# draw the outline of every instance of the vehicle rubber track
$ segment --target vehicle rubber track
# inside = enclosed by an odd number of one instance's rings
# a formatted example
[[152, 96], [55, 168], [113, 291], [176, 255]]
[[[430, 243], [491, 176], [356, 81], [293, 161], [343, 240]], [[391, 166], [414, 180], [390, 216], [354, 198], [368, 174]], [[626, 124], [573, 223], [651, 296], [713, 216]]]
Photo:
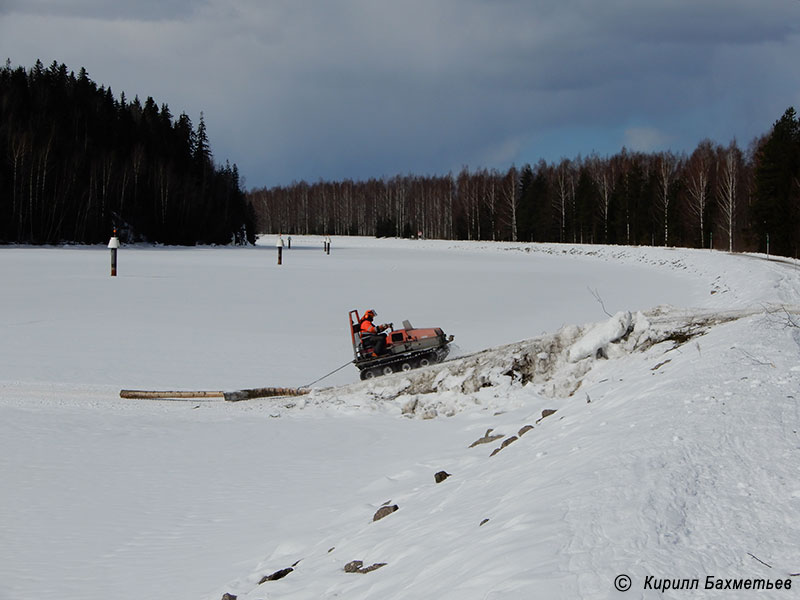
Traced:
[[446, 358], [449, 353], [449, 346], [445, 345], [438, 348], [420, 350], [402, 354], [395, 357], [392, 356], [379, 358], [359, 365], [361, 380], [368, 379], [397, 372], [408, 371], [418, 368], [441, 362]]

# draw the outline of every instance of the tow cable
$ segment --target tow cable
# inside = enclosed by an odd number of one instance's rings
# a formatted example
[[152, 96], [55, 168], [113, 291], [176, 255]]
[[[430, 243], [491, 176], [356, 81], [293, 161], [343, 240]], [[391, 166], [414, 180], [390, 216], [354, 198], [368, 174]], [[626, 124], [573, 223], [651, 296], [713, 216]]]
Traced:
[[346, 367], [354, 362], [352, 359], [341, 366], [327, 374], [312, 382], [306, 385], [301, 388], [309, 388], [313, 385]]

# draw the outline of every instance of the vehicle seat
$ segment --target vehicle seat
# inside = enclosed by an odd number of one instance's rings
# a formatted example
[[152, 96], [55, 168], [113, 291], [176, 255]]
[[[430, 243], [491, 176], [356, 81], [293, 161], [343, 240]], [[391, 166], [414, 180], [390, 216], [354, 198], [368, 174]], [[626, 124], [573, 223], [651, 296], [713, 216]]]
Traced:
[[368, 353], [368, 349], [365, 345], [360, 328], [360, 324], [353, 324], [352, 327], [355, 341], [357, 349], [362, 354]]

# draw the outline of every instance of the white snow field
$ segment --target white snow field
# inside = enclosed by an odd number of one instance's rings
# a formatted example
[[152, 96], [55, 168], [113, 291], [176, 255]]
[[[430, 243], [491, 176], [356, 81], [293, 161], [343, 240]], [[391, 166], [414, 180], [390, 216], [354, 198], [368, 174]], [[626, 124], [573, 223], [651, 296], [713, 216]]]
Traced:
[[[0, 247], [0, 600], [60, 600], [221, 599], [388, 599], [797, 598], [800, 576], [800, 264], [788, 259], [681, 249], [335, 238], [328, 256], [320, 238], [294, 236], [278, 267], [274, 236], [250, 248], [122, 247], [115, 278], [106, 247]], [[346, 312], [376, 308], [379, 321], [441, 327], [455, 338], [451, 362], [361, 383], [352, 359]], [[299, 387], [313, 384], [311, 394], [231, 403], [220, 399], [123, 400], [120, 389], [225, 390], [270, 386]], [[375, 522], [372, 516], [385, 504], [398, 510]]]

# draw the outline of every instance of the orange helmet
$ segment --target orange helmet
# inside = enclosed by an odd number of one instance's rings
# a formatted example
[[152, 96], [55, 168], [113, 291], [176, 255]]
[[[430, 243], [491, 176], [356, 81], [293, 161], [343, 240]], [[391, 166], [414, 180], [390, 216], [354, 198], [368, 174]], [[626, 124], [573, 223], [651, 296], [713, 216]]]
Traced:
[[372, 309], [368, 309], [364, 314], [364, 319], [367, 320], [371, 319], [377, 316], [377, 312], [376, 311]]

